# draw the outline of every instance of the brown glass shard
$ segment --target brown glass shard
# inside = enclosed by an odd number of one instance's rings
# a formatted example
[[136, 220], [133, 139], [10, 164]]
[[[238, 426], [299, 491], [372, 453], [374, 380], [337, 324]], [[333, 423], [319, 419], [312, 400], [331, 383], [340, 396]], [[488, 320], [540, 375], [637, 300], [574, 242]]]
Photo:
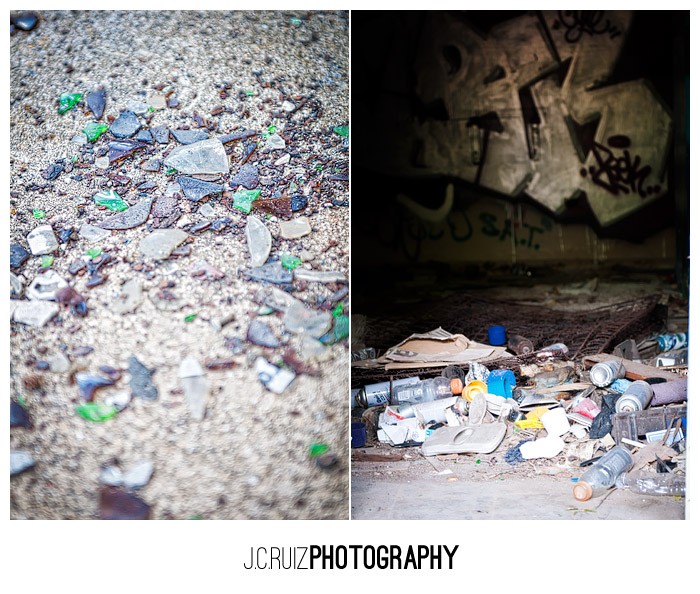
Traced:
[[259, 199], [252, 202], [252, 208], [275, 214], [288, 216], [292, 216], [292, 211], [293, 213], [291, 198], [287, 196], [280, 196], [282, 197], [273, 198]]
[[146, 520], [150, 519], [151, 513], [151, 508], [147, 503], [137, 496], [122, 489], [115, 487], [106, 487], [101, 490], [100, 495], [100, 520]]

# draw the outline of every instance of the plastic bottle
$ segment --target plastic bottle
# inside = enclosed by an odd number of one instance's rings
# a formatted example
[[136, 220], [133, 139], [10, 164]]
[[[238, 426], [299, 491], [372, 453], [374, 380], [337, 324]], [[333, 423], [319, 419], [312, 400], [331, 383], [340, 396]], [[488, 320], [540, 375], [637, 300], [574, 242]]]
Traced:
[[619, 488], [628, 488], [635, 493], [649, 495], [660, 495], [685, 496], [685, 477], [683, 476], [671, 473], [658, 473], [639, 471], [626, 472], [622, 473], [616, 481], [615, 486]]
[[586, 501], [593, 497], [597, 497], [606, 492], [609, 488], [613, 487], [618, 476], [632, 466], [632, 458], [628, 451], [622, 446], [615, 446], [609, 451], [589, 469], [584, 473], [575, 486], [573, 492], [575, 498], [580, 501]]
[[421, 381], [415, 384], [403, 385], [396, 386], [392, 391], [391, 400], [392, 405], [414, 404], [424, 402], [450, 397], [454, 395], [461, 394], [463, 387], [462, 381], [457, 378], [450, 379], [439, 376], [434, 378]]

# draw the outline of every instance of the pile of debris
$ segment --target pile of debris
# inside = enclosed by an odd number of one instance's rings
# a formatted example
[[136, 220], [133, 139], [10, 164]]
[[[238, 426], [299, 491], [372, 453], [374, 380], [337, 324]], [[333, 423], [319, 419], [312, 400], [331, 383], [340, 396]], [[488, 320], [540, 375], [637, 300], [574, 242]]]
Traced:
[[[425, 334], [414, 334], [379, 357], [372, 347], [353, 352], [353, 369], [383, 369], [389, 381], [368, 384], [352, 391], [352, 448], [360, 448], [375, 441], [393, 447], [420, 447], [422, 456], [488, 455], [494, 463], [498, 457], [515, 468], [525, 461], [547, 464], [554, 462], [558, 469], [570, 469], [581, 476], [574, 478], [574, 498], [584, 501], [604, 494], [614, 486], [649, 495], [685, 496], [685, 448], [687, 429], [687, 333], [654, 336], [638, 342], [630, 339], [616, 346], [612, 354], [602, 353], [572, 360], [567, 345], [559, 343], [535, 349], [532, 340], [517, 334], [507, 337], [504, 326], [489, 327], [489, 344], [476, 343], [459, 334], [451, 334], [440, 328]], [[409, 370], [420, 372], [441, 367], [440, 375], [423, 379], [418, 375], [404, 377]], [[518, 364], [489, 369], [509, 357]]]

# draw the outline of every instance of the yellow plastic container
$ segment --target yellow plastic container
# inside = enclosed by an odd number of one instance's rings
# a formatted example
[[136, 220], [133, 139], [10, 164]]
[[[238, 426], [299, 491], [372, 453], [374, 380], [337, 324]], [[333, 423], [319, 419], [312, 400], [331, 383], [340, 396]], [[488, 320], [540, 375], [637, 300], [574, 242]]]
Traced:
[[462, 392], [462, 397], [470, 402], [473, 400], [473, 396], [477, 393], [481, 393], [486, 394], [488, 391], [486, 383], [481, 381], [475, 380], [465, 386]]

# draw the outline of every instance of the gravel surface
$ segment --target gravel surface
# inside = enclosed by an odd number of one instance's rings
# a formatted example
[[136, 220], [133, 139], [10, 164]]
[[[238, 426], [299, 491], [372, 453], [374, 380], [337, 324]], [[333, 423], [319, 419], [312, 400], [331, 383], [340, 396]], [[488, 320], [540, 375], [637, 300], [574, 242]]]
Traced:
[[[150, 195], [162, 196], [178, 174], [144, 171], [140, 163], [163, 156], [179, 145], [171, 136], [168, 145], [157, 144], [100, 172], [94, 162], [112, 138], [108, 132], [93, 144], [81, 146], [70, 140], [95, 118], [85, 105], [86, 94], [105, 87], [106, 107], [101, 123], [119, 115], [129, 101], [147, 102], [152, 94], [172, 90], [180, 105], [138, 115], [143, 125], [209, 129], [210, 138], [250, 129], [258, 132], [259, 148], [247, 161], [258, 164], [261, 199], [287, 193], [307, 197], [308, 205], [291, 217], [308, 216], [312, 232], [298, 240], [279, 237], [280, 223], [290, 217], [257, 213], [274, 236], [270, 261], [287, 252], [304, 258], [303, 269], [349, 273], [348, 139], [332, 130], [348, 123], [348, 13], [283, 12], [45, 12], [32, 32], [19, 31], [11, 37], [11, 193], [10, 241], [30, 250], [26, 238], [32, 229], [49, 223], [56, 233], [73, 226], [74, 235], [55, 252], [52, 268], [86, 299], [88, 314], [82, 318], [63, 305], [57, 317], [40, 329], [11, 321], [11, 398], [24, 402], [34, 428], [11, 428], [11, 449], [30, 452], [37, 464], [11, 479], [11, 517], [17, 519], [93, 519], [99, 517], [100, 470], [116, 458], [124, 472], [144, 459], [154, 462], [153, 478], [136, 493], [151, 506], [152, 519], [346, 519], [348, 515], [348, 339], [325, 346], [330, 358], [314, 365], [321, 376], [299, 375], [281, 395], [268, 391], [257, 378], [253, 363], [260, 354], [276, 365], [289, 348], [299, 355], [300, 337], [285, 331], [281, 313], [260, 316], [282, 344], [276, 348], [261, 348], [246, 341], [247, 328], [261, 306], [262, 284], [241, 274], [251, 265], [245, 235], [246, 212], [226, 207], [231, 191], [196, 203], [178, 196], [179, 219], [164, 222], [151, 215], [147, 223], [130, 230], [111, 231], [106, 239], [90, 244], [76, 233], [83, 223], [96, 224], [114, 213], [97, 208], [92, 198], [99, 190], [114, 189], [131, 206], [143, 198], [134, 186], [150, 180], [158, 186]], [[151, 371], [159, 397], [154, 401], [133, 397], [128, 407], [106, 422], [92, 423], [75, 414], [78, 390], [68, 373], [37, 369], [58, 351], [68, 356], [72, 369], [96, 373], [106, 364], [123, 372], [115, 385], [96, 390], [96, 402], [129, 389], [129, 358], [134, 356]], [[232, 223], [221, 232], [189, 233], [190, 255], [158, 261], [142, 257], [138, 243], [161, 223], [187, 231], [206, 218], [196, 211], [206, 201], [214, 208], [214, 218], [228, 217]], [[178, 373], [181, 360], [190, 355], [199, 361], [232, 360], [238, 365], [228, 370], [204, 370], [211, 389], [205, 419], [196, 422], [189, 414]], [[294, 281], [291, 294], [315, 311], [331, 311], [349, 299], [329, 300], [345, 284]], [[88, 274], [72, 276], [67, 267], [95, 246], [113, 258], [100, 271], [106, 281], [88, 289]], [[133, 313], [118, 314], [113, 311], [122, 283], [134, 277], [142, 282], [143, 300]], [[311, 443], [327, 443], [339, 460], [332, 468], [320, 469], [308, 453]], [[202, 258], [226, 275], [222, 280], [204, 280], [190, 275], [189, 268]], [[31, 256], [16, 272], [26, 288], [40, 271], [41, 256]], [[57, 112], [57, 98], [64, 92], [84, 94], [81, 103], [61, 116]], [[271, 126], [286, 142], [285, 150], [260, 151]], [[246, 141], [231, 142], [231, 176], [237, 174]], [[64, 169], [53, 181], [40, 174], [61, 159]], [[219, 331], [211, 322], [228, 316], [235, 319]], [[235, 354], [226, 338], [242, 340], [242, 352]], [[292, 156], [288, 164], [274, 165], [286, 152]], [[132, 179], [126, 187], [110, 173]], [[301, 108], [285, 112], [285, 100]], [[39, 220], [33, 214], [34, 208], [46, 214]], [[198, 127], [195, 112], [205, 123]]]

